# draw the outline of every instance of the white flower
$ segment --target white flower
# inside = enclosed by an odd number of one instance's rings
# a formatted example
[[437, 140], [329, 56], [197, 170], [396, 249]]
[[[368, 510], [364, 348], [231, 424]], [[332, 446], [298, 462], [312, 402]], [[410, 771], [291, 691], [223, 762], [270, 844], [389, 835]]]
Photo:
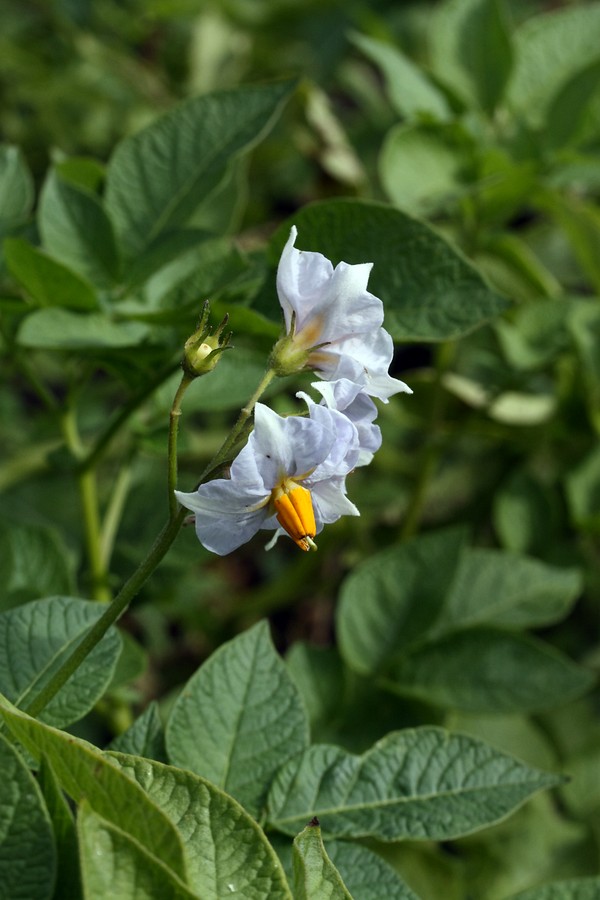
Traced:
[[347, 417], [338, 411], [315, 405], [309, 418], [292, 416], [283, 418], [262, 404], [257, 403], [255, 409], [255, 425], [246, 445], [232, 463], [229, 478], [221, 478], [201, 485], [197, 491], [189, 493], [175, 492], [180, 504], [194, 512], [197, 537], [206, 548], [220, 555], [225, 555], [249, 540], [261, 529], [285, 530], [302, 550], [316, 548], [313, 539], [323, 528], [343, 515], [359, 515], [358, 509], [346, 498], [345, 476], [356, 464], [360, 453], [357, 429]]
[[[355, 466], [361, 466], [369, 464], [382, 442], [381, 431], [374, 421], [377, 415], [377, 408], [361, 386], [345, 378], [329, 382], [313, 382], [311, 386], [323, 396], [319, 406], [325, 406], [330, 410], [336, 410], [342, 413], [350, 420], [357, 430], [359, 450], [359, 454]], [[311, 398], [303, 392], [298, 392], [296, 396], [305, 400], [311, 411], [311, 417], [317, 414], [311, 410], [315, 405]]]
[[368, 394], [386, 401], [392, 394], [402, 391], [413, 393], [404, 383], [389, 376], [388, 371], [393, 356], [393, 341], [383, 327], [383, 303], [366, 289], [372, 263], [353, 265], [341, 262], [334, 268], [331, 262], [319, 253], [297, 250], [294, 246], [298, 230], [293, 226], [279, 263], [277, 275], [277, 290], [288, 334], [297, 349], [309, 352], [305, 365], [316, 370], [326, 381], [346, 377], [363, 387]]

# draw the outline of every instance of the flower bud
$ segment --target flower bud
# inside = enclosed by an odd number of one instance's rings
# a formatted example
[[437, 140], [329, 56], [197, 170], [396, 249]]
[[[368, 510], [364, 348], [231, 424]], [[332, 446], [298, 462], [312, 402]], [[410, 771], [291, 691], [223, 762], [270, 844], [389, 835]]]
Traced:
[[230, 348], [231, 332], [223, 333], [229, 319], [227, 314], [214, 331], [207, 323], [210, 311], [209, 302], [205, 301], [200, 319], [197, 326], [197, 330], [187, 340], [184, 346], [184, 355], [182, 363], [185, 372], [191, 378], [199, 377], [211, 371], [216, 365], [223, 351]]

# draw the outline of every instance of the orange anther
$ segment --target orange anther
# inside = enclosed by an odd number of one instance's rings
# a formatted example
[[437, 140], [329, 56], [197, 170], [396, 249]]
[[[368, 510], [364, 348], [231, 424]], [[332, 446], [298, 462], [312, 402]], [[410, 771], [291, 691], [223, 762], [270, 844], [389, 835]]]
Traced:
[[305, 551], [317, 548], [313, 540], [316, 533], [316, 526], [311, 495], [309, 490], [292, 482], [285, 485], [279, 494], [273, 499], [277, 520], [299, 547]]

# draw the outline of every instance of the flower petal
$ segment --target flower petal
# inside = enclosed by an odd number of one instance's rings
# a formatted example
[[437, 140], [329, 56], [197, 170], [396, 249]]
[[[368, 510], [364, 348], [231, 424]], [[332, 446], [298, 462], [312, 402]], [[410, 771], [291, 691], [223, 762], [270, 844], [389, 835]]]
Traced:
[[331, 425], [296, 416], [284, 417], [278, 415], [263, 404], [257, 403], [255, 410], [255, 427], [247, 444], [256, 457], [258, 470], [269, 490], [275, 487], [282, 477], [294, 477], [312, 470], [327, 458], [336, 439], [336, 434]]
[[344, 475], [351, 471], [356, 465], [360, 451], [358, 431], [348, 417], [336, 409], [330, 409], [324, 405], [317, 405], [305, 392], [298, 392], [296, 396], [305, 401], [309, 409], [310, 420], [321, 425], [326, 430], [334, 434], [335, 438], [327, 457], [314, 468], [306, 482], [313, 484], [317, 481], [323, 480], [335, 475]]
[[280, 260], [277, 276], [277, 291], [284, 314], [286, 329], [289, 334], [293, 314], [295, 314], [295, 341], [306, 348], [325, 342], [334, 343], [348, 336], [367, 333], [381, 326], [383, 319], [383, 305], [381, 300], [367, 291], [368, 278], [372, 267], [371, 263], [352, 265], [342, 262], [334, 269], [330, 261], [320, 253], [297, 250], [294, 245], [298, 230], [293, 226]]
[[377, 408], [361, 386], [344, 378], [329, 382], [313, 382], [311, 386], [322, 395], [322, 402], [329, 408], [338, 410], [348, 417], [357, 430], [360, 451], [356, 466], [361, 466], [370, 463], [374, 454], [381, 445], [382, 440], [380, 428], [373, 423], [377, 415]]
[[387, 402], [390, 396], [399, 392], [413, 393], [411, 389], [402, 381], [392, 378], [388, 373], [393, 354], [393, 342], [390, 335], [382, 328], [367, 337], [349, 338], [332, 348], [328, 348], [327, 360], [318, 368], [330, 381], [346, 378], [363, 387], [366, 393]]
[[321, 531], [324, 524], [330, 524], [336, 521], [343, 515], [349, 515], [360, 516], [358, 508], [346, 497], [345, 477], [338, 477], [325, 481], [320, 482], [310, 487], [317, 526], [317, 534]]
[[257, 532], [270, 512], [267, 503], [269, 496], [259, 493], [243, 492], [235, 480], [225, 479], [217, 479], [200, 486], [196, 492], [186, 493], [175, 491], [177, 498], [182, 505], [194, 512], [196, 533], [201, 543], [209, 550], [219, 555], [225, 555], [250, 540]]

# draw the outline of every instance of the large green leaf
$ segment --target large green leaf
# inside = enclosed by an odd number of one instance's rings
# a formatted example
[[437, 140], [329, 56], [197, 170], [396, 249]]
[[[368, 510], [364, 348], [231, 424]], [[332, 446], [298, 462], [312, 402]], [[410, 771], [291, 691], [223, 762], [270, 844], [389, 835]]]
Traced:
[[507, 95], [510, 105], [534, 127], [544, 126], [550, 103], [560, 90], [579, 72], [597, 61], [600, 56], [600, 3], [587, 3], [582, 6], [575, 6], [532, 17], [523, 23], [514, 33], [515, 65], [508, 87]]
[[33, 205], [34, 197], [34, 186], [33, 179], [19, 148], [9, 145], [0, 145], [0, 223], [4, 226], [10, 226], [22, 222], [28, 215]]
[[374, 264], [368, 288], [384, 301], [386, 313], [385, 326], [395, 340], [413, 340], [434, 341], [457, 337], [498, 315], [509, 303], [491, 290], [480, 275], [459, 252], [425, 224], [396, 209], [381, 204], [355, 200], [341, 199], [314, 203], [303, 208], [276, 232], [270, 247], [271, 258], [275, 264], [288, 237], [292, 221], [298, 228], [297, 248], [321, 252], [335, 264], [342, 260], [352, 264], [370, 262]]
[[320, 828], [316, 820], [307, 825], [303, 831], [294, 839], [293, 847], [294, 894], [295, 900], [352, 900], [352, 896], [345, 886], [339, 873], [331, 861], [324, 847]]
[[538, 627], [560, 621], [569, 611], [582, 589], [581, 572], [576, 569], [559, 568], [518, 554], [491, 549], [469, 548], [462, 553], [460, 564], [440, 618], [436, 624], [436, 632], [452, 630], [462, 626], [487, 622], [515, 628]]
[[394, 108], [403, 118], [410, 119], [428, 116], [446, 122], [451, 116], [451, 110], [445, 95], [427, 76], [424, 71], [403, 53], [399, 47], [361, 34], [352, 33], [350, 39], [372, 62], [379, 67], [385, 78], [387, 93]]
[[278, 768], [292, 756], [306, 748], [309, 740], [307, 715], [297, 689], [272, 643], [267, 622], [263, 621], [218, 649], [188, 682], [174, 706], [166, 728], [167, 751], [172, 762], [205, 777], [234, 796], [255, 816], [259, 814], [272, 779]]
[[271, 788], [268, 804], [268, 819], [271, 825], [284, 833], [293, 834], [309, 819], [316, 815], [325, 834], [342, 837], [372, 837], [387, 841], [406, 839], [446, 840], [475, 831], [504, 817], [536, 791], [561, 783], [561, 777], [532, 768], [476, 739], [433, 727], [423, 727], [389, 734], [360, 757], [333, 746], [314, 745], [282, 767]]
[[164, 812], [148, 797], [147, 793], [106, 756], [90, 744], [29, 717], [0, 698], [0, 715], [17, 738], [36, 759], [46, 757], [63, 789], [78, 803], [85, 799], [94, 811], [127, 833], [180, 877], [186, 877], [183, 844], [174, 826]]
[[0, 609], [5, 609], [36, 598], [53, 594], [69, 593], [73, 586], [73, 576], [71, 560], [58, 532], [43, 526], [29, 525], [13, 522], [0, 522]]
[[420, 900], [417, 896], [391, 867], [378, 855], [363, 845], [347, 841], [328, 841], [327, 846], [328, 854], [342, 876], [345, 884], [352, 895], [360, 900], [379, 900], [383, 897], [387, 900]]
[[600, 877], [589, 877], [556, 882], [540, 887], [534, 888], [520, 892], [506, 900], [596, 900], [600, 894]]
[[448, 636], [424, 646], [400, 660], [391, 669], [387, 686], [404, 694], [447, 707], [473, 712], [491, 712], [538, 711], [559, 705], [581, 695], [591, 688], [595, 680], [591, 672], [577, 665], [550, 645], [533, 638], [489, 627], [475, 627]]
[[363, 674], [372, 674], [382, 669], [395, 657], [432, 627], [440, 612], [454, 575], [464, 537], [463, 530], [454, 529], [425, 535], [375, 554], [350, 574], [343, 583], [337, 611], [337, 631], [341, 654], [350, 667]]
[[85, 801], [78, 811], [78, 831], [82, 878], [85, 897], [96, 900], [186, 900], [200, 897], [187, 888], [183, 882], [158, 859], [127, 833], [92, 811]]
[[230, 240], [223, 238], [215, 238], [198, 229], [186, 228], [161, 235], [133, 264], [128, 274], [128, 292], [142, 284], [138, 297], [121, 304], [119, 311], [128, 312], [137, 308], [140, 313], [153, 313], [165, 319], [169, 313], [173, 322], [177, 322], [177, 313], [184, 307], [195, 307], [199, 312], [203, 298], [210, 296], [241, 274], [246, 267], [246, 262]]
[[448, 84], [469, 104], [475, 103], [491, 113], [502, 96], [512, 66], [512, 51], [507, 19], [507, 10], [503, 0], [447, 0], [437, 5], [430, 30], [430, 57], [433, 70], [442, 83]]
[[36, 304], [43, 307], [63, 307], [71, 309], [95, 309], [98, 305], [94, 290], [88, 282], [57, 260], [20, 238], [7, 238], [4, 242], [4, 253], [9, 270], [24, 288]]
[[235, 894], [247, 900], [292, 900], [280, 862], [261, 828], [235, 800], [204, 779], [190, 772], [156, 762], [116, 753], [109, 755], [125, 773], [144, 789], [152, 802], [160, 808], [177, 830], [185, 848], [188, 883], [203, 898], [224, 897]]
[[55, 898], [64, 897], [70, 900], [81, 900], [80, 873], [76, 830], [74, 818], [66, 798], [46, 757], [42, 756], [37, 776], [52, 823], [57, 855], [57, 869]]
[[148, 334], [148, 327], [144, 324], [137, 322], [117, 321], [102, 313], [80, 314], [64, 309], [43, 309], [30, 314], [21, 325], [17, 337], [18, 343], [24, 346], [42, 349], [85, 351], [96, 349], [105, 349], [131, 347], [140, 344]]
[[124, 251], [130, 256], [138, 254], [163, 232], [185, 224], [223, 177], [230, 160], [259, 140], [283, 102], [288, 98], [295, 82], [285, 81], [264, 86], [249, 87], [196, 97], [180, 105], [137, 134], [122, 141], [111, 158], [107, 172], [106, 204]]
[[[0, 659], [0, 689], [8, 699], [19, 705], [27, 705], [36, 697], [88, 630], [105, 611], [99, 603], [74, 598], [57, 596], [31, 602], [0, 614], [0, 645], [3, 649]], [[41, 714], [43, 720], [61, 727], [75, 721], [87, 713], [102, 696], [110, 682], [121, 648], [121, 640], [117, 631], [112, 628], [91, 652]]]
[[51, 821], [40, 790], [35, 779], [15, 748], [0, 733], [0, 896], [9, 900], [49, 900], [53, 897], [56, 872], [56, 853]]
[[118, 277], [119, 263], [112, 226], [98, 198], [92, 193], [60, 177], [55, 171], [50, 171], [41, 193], [38, 217], [39, 227], [45, 249], [56, 259], [98, 287], [106, 287], [112, 285]]

